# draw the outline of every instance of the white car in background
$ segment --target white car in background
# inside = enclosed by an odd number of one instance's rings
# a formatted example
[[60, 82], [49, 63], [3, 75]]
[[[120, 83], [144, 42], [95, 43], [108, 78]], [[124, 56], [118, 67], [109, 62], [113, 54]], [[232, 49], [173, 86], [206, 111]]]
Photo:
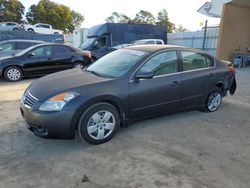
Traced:
[[46, 34], [63, 34], [63, 31], [61, 30], [53, 29], [51, 25], [42, 23], [38, 23], [34, 25], [24, 25], [25, 30], [26, 30], [33, 33]]
[[132, 42], [131, 44], [134, 45], [143, 45], [152, 44], [156, 44], [163, 45], [164, 43], [164, 41], [160, 39], [144, 39], [140, 40], [137, 40]]
[[19, 24], [15, 22], [0, 22], [0, 31], [16, 31], [23, 30], [23, 27]]

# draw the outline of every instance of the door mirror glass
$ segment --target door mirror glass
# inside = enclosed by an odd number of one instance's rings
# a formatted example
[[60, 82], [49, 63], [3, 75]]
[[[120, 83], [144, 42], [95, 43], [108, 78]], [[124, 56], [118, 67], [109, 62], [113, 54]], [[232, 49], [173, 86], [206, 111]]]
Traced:
[[135, 76], [136, 80], [145, 79], [149, 79], [153, 78], [154, 74], [153, 72], [138, 72]]

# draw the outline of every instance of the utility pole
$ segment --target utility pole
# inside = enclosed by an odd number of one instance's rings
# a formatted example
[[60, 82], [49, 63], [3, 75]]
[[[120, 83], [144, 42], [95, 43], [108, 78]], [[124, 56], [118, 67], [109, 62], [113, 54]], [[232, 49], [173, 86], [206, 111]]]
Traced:
[[204, 34], [203, 41], [202, 50], [205, 50], [205, 46], [207, 33], [207, 28], [208, 20], [206, 20], [205, 23]]

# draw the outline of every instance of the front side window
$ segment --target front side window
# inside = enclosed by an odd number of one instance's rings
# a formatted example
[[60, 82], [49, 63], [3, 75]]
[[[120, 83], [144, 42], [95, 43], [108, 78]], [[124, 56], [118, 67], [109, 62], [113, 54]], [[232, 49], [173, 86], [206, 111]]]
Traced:
[[101, 49], [106, 47], [107, 45], [107, 38], [106, 37], [102, 37], [100, 38], [96, 41], [95, 41], [94, 45], [94, 49]]
[[211, 67], [214, 65], [213, 61], [212, 59], [205, 56], [205, 55], [194, 52], [188, 51], [181, 51], [181, 54], [183, 62], [183, 71], [193, 70], [206, 68]]
[[149, 60], [148, 61], [148, 62], [144, 64], [140, 70], [140, 72], [153, 72], [154, 74], [154, 76], [164, 75], [178, 72], [178, 63], [177, 52], [175, 51], [166, 51], [168, 52], [163, 52], [159, 54], [156, 55]]
[[10, 26], [16, 26], [16, 24], [14, 23], [8, 23], [5, 25]]
[[44, 47], [39, 47], [32, 51], [36, 57], [43, 56], [50, 56], [52, 53], [51, 47], [49, 46], [42, 46]]
[[117, 78], [122, 76], [125, 74], [137, 63], [148, 53], [143, 51], [135, 50], [121, 49], [116, 51], [115, 51], [108, 54], [98, 60], [87, 68], [86, 71], [91, 72], [99, 76], [104, 77], [110, 77]]

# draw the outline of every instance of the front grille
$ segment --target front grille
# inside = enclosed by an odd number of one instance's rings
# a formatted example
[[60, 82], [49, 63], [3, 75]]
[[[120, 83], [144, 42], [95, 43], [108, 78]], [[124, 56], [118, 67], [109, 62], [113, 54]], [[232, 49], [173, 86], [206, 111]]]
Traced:
[[32, 95], [31, 95], [29, 91], [28, 91], [24, 94], [23, 101], [24, 106], [28, 108], [32, 108], [35, 103], [38, 102], [38, 99]]

